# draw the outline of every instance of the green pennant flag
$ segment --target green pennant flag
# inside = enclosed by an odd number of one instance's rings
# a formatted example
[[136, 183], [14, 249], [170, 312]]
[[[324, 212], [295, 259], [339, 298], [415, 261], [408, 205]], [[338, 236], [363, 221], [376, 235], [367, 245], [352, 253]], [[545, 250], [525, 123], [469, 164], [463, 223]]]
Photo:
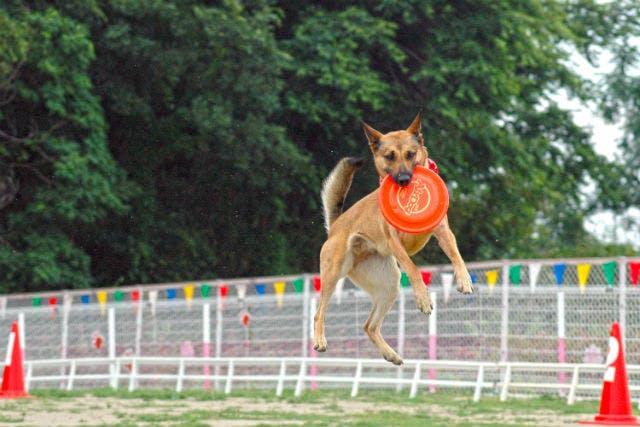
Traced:
[[603, 270], [608, 286], [612, 287], [614, 284], [616, 269], [617, 265], [616, 261], [612, 261], [602, 265]]
[[407, 287], [411, 284], [410, 283], [408, 276], [405, 272], [402, 272], [401, 275], [400, 282], [402, 287]]
[[202, 284], [200, 288], [201, 295], [204, 299], [205, 298], [209, 297], [212, 286], [207, 284]]
[[123, 291], [120, 290], [116, 290], [114, 293], [114, 300], [117, 302], [121, 302], [123, 299], [123, 295], [124, 295]]
[[292, 283], [295, 290], [295, 291], [299, 293], [303, 291], [304, 279], [302, 278], [298, 278], [300, 279], [294, 279]]
[[521, 265], [513, 265], [509, 267], [509, 277], [511, 281], [515, 286], [519, 286], [520, 285], [521, 277]]
[[41, 306], [42, 299], [40, 298], [42, 297], [35, 297], [32, 299], [32, 303], [34, 307], [38, 307]]

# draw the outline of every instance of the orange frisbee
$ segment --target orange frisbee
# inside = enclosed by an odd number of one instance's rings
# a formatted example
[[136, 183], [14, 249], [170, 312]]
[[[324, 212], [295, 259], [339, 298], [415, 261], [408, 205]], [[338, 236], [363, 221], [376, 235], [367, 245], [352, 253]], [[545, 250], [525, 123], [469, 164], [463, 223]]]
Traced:
[[438, 174], [431, 170], [418, 165], [414, 169], [411, 181], [407, 186], [401, 187], [395, 183], [390, 175], [385, 176], [380, 186], [378, 202], [381, 213], [388, 223], [399, 230], [410, 233], [423, 233], [435, 229], [440, 223], [448, 211], [449, 203], [449, 197], [446, 184]]

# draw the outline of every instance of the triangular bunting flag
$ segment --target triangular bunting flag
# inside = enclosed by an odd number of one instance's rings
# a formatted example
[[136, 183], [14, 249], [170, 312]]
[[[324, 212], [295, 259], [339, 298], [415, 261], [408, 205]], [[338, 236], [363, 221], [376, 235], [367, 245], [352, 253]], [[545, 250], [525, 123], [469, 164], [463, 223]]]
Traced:
[[580, 293], [584, 293], [588, 279], [591, 267], [591, 265], [589, 264], [581, 264], [577, 265], [577, 271], [580, 289]]
[[284, 282], [275, 282], [274, 285], [274, 290], [276, 294], [278, 308], [282, 308], [283, 304], [283, 295], [285, 291], [286, 287], [286, 283]]
[[200, 291], [202, 299], [203, 298], [208, 298], [210, 294], [211, 288], [212, 288], [211, 285], [207, 284], [202, 284], [200, 287]]
[[537, 279], [541, 270], [542, 264], [540, 263], [530, 263], [529, 266], [529, 281], [531, 292], [535, 290]]
[[635, 261], [633, 262], [629, 262], [629, 269], [630, 275], [631, 283], [635, 288], [638, 284], [638, 282], [640, 270], [640, 262]]
[[431, 282], [432, 277], [432, 273], [429, 271], [421, 271], [421, 275], [425, 286], [429, 286]]
[[402, 287], [409, 287], [410, 284], [408, 276], [405, 272], [401, 272], [401, 276], [400, 281]]
[[612, 261], [602, 265], [603, 271], [607, 284], [609, 287], [613, 287], [614, 283], [617, 265], [617, 261]]
[[101, 316], [104, 316], [106, 312], [107, 292], [105, 291], [100, 291], [96, 293], [96, 294], [100, 307]]
[[247, 289], [247, 285], [245, 284], [238, 284], [240, 285], [236, 285], [236, 290], [238, 299], [243, 301], [246, 296]]
[[520, 285], [521, 277], [521, 265], [511, 265], [509, 268], [509, 276], [510, 280], [513, 285], [518, 286]]
[[344, 285], [346, 278], [342, 277], [338, 281], [336, 285], [335, 292], [338, 306], [339, 304], [340, 306], [343, 292]]
[[189, 311], [190, 310], [192, 306], [192, 302], [194, 293], [194, 285], [190, 284], [191, 285], [185, 285], [183, 289], [185, 298], [187, 303], [187, 307]]
[[300, 293], [303, 291], [304, 284], [304, 280], [303, 278], [299, 278], [297, 279], [296, 279], [292, 282], [295, 292]]
[[555, 264], [553, 267], [557, 285], [560, 286], [563, 284], [563, 276], [566, 268], [566, 264], [562, 263], [563, 264]]
[[158, 290], [153, 289], [155, 290], [149, 290], [148, 295], [150, 306], [151, 312], [154, 317], [156, 314], [156, 307], [158, 296]]
[[455, 276], [451, 273], [441, 273], [441, 277], [443, 286], [444, 302], [448, 302], [450, 297], [453, 281], [453, 277]]
[[499, 270], [490, 270], [485, 273], [489, 287], [491, 294], [493, 291], [493, 289], [497, 281], [499, 274]]

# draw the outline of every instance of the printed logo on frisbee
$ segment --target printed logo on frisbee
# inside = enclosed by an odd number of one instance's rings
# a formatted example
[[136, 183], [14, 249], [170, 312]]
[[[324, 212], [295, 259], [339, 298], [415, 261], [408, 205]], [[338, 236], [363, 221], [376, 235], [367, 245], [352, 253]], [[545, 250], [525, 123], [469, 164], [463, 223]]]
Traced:
[[409, 185], [400, 188], [396, 195], [396, 198], [398, 205], [407, 216], [417, 215], [427, 210], [431, 202], [431, 194], [426, 184], [422, 181], [417, 181], [413, 180]]

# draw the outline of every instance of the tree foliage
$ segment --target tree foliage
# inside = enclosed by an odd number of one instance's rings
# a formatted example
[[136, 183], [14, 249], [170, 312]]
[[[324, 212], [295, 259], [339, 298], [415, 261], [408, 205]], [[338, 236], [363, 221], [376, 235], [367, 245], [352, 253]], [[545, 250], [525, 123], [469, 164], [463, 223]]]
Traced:
[[[583, 220], [592, 210], [615, 205], [625, 198], [624, 171], [593, 151], [589, 134], [552, 100], [560, 89], [587, 102], [595, 100], [598, 92], [568, 65], [573, 51], [594, 62], [598, 49], [631, 46], [623, 28], [639, 29], [624, 7], [587, 0], [487, 1], [399, 0], [339, 2], [232, 0], [213, 2], [162, 0], [8, 1], [0, 7], [0, 281], [5, 290], [67, 287], [283, 273], [316, 269], [318, 251], [324, 237], [318, 197], [322, 178], [344, 155], [369, 155], [359, 122], [365, 120], [384, 132], [405, 127], [418, 109], [423, 109], [426, 144], [449, 185], [452, 197], [451, 221], [466, 259], [611, 253], [584, 231]], [[350, 199], [356, 200], [377, 185], [372, 168], [358, 175]], [[430, 244], [422, 260], [443, 261], [439, 248]], [[621, 97], [609, 90], [608, 110], [612, 116]], [[624, 0], [627, 7], [638, 7], [638, 0]]]

